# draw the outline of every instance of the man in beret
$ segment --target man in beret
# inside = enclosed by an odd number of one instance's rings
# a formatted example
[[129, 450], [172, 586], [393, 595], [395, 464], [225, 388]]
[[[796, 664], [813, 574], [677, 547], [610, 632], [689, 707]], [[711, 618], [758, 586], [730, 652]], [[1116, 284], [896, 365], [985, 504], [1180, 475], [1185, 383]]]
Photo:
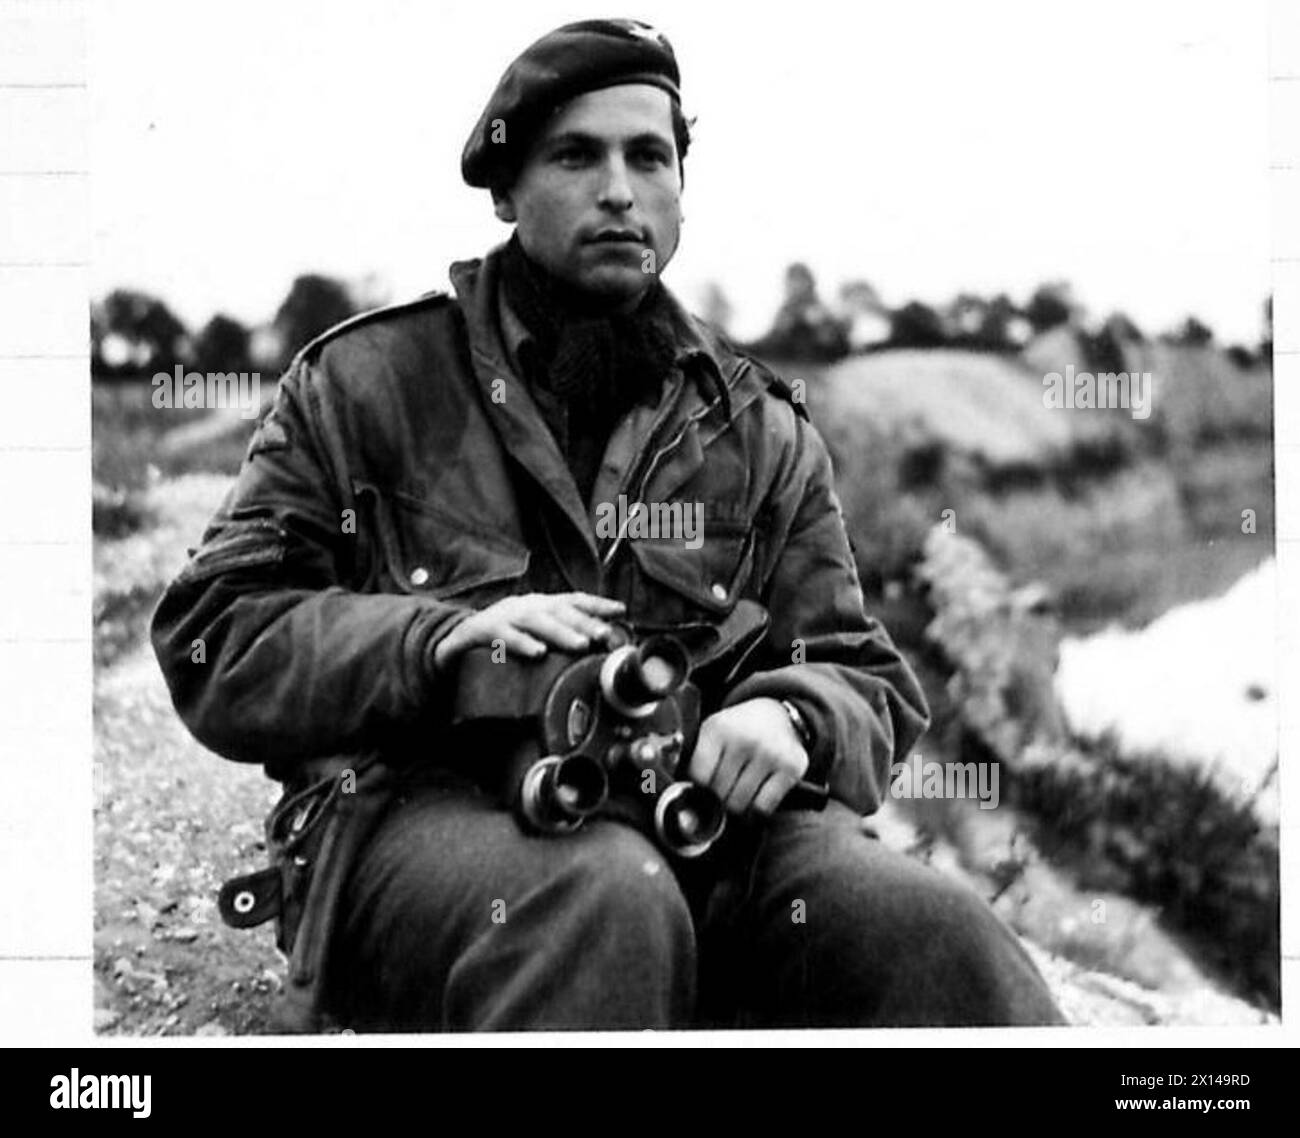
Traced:
[[[1059, 1011], [1014, 935], [968, 890], [884, 847], [861, 827], [928, 720], [922, 690], [881, 626], [866, 614], [824, 444], [787, 385], [683, 310], [660, 281], [678, 246], [687, 130], [674, 52], [660, 32], [632, 20], [589, 20], [556, 30], [529, 47], [505, 72], [466, 144], [461, 169], [515, 231], [505, 246], [451, 268], [455, 291], [358, 317], [306, 346], [288, 370], [231, 494], [154, 617], [153, 640], [179, 712], [201, 741], [231, 759], [263, 763], [288, 795], [270, 827], [284, 873], [248, 882], [234, 911], [279, 914], [290, 992], [310, 991], [314, 1010], [359, 1030], [1038, 1024], [1060, 1022]], [[732, 821], [715, 857], [684, 867], [633, 825], [601, 817], [562, 837], [527, 832], [491, 787], [511, 725], [485, 732], [456, 718], [470, 652], [492, 648], [518, 664], [607, 647], [616, 621], [638, 629], [720, 630], [747, 606], [765, 615], [752, 651], [728, 674], [703, 682], [703, 716], [689, 775], [717, 793]], [[597, 518], [618, 497], [703, 505], [702, 544], [602, 533]], [[828, 789], [825, 810], [790, 809], [799, 782]], [[506, 701], [504, 678], [475, 693], [480, 702]], [[193, 663], [192, 642], [203, 639], [205, 663]]]

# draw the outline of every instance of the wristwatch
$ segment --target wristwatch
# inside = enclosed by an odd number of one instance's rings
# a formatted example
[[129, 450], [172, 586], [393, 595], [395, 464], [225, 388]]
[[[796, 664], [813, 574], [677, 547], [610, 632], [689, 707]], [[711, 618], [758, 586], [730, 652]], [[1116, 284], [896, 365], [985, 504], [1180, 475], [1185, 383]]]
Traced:
[[796, 705], [787, 699], [778, 700], [786, 713], [805, 750], [811, 753], [813, 740], [812, 733], [803, 714]]

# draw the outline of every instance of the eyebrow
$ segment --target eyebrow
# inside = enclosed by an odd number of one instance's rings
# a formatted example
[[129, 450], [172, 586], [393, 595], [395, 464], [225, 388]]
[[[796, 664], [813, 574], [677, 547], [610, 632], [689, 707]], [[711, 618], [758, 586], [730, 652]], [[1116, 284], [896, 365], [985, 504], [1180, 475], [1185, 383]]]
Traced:
[[[568, 130], [545, 140], [544, 145], [550, 150], [563, 145], [579, 145], [595, 149], [602, 149], [607, 143], [603, 137], [579, 130]], [[655, 131], [643, 131], [620, 141], [626, 147], [651, 144], [670, 149], [672, 144], [667, 137]]]

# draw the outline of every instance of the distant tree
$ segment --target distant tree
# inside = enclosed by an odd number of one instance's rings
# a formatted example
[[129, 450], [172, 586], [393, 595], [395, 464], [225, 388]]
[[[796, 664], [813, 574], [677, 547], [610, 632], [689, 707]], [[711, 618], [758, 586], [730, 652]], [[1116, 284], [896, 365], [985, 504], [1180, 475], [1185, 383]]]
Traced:
[[800, 261], [788, 265], [785, 276], [785, 303], [795, 308], [800, 308], [817, 302], [817, 289], [814, 275], [809, 267]]
[[1103, 326], [1104, 330], [1118, 342], [1124, 342], [1143, 343], [1146, 338], [1143, 332], [1133, 319], [1123, 312], [1115, 311], [1108, 316]]
[[998, 293], [987, 305], [978, 335], [980, 346], [992, 350], [1009, 352], [1018, 350], [1022, 345], [1027, 333], [1020, 330], [1027, 322], [1023, 312], [1005, 293]]
[[974, 344], [978, 339], [988, 313], [989, 305], [985, 299], [977, 295], [963, 292], [958, 294], [948, 306], [946, 312], [947, 322], [953, 330], [955, 340], [968, 344]]
[[1072, 290], [1068, 283], [1061, 281], [1045, 283], [1039, 286], [1032, 295], [1025, 309], [1025, 314], [1036, 333], [1041, 333], [1053, 327], [1070, 321], [1074, 315], [1077, 306], [1073, 298]]
[[884, 307], [879, 293], [871, 283], [862, 279], [853, 279], [843, 283], [838, 291], [842, 306], [870, 311], [879, 311]]
[[957, 345], [991, 351], [1016, 351], [1022, 341], [1012, 338], [1013, 321], [1023, 323], [1022, 313], [1004, 292], [990, 299], [971, 293], [960, 293], [946, 308], [943, 322], [949, 331], [950, 342]]
[[714, 281], [710, 281], [703, 285], [700, 316], [706, 321], [724, 332], [729, 331], [731, 321], [734, 315], [734, 310], [722, 287]]
[[847, 355], [849, 345], [846, 324], [820, 300], [812, 271], [801, 262], [788, 266], [785, 277], [785, 297], [769, 332], [754, 346], [757, 351], [779, 358], [815, 361], [831, 361]]
[[1143, 333], [1133, 320], [1122, 313], [1117, 312], [1110, 314], [1095, 334], [1085, 331], [1080, 334], [1089, 366], [1096, 372], [1127, 372], [1131, 354], [1128, 350], [1131, 345], [1143, 343]]
[[210, 319], [195, 339], [194, 352], [195, 365], [199, 370], [209, 372], [240, 372], [252, 370], [250, 362], [250, 330], [237, 320], [224, 314], [217, 314]]
[[170, 369], [178, 363], [188, 366], [190, 349], [187, 328], [162, 300], [145, 292], [127, 289], [115, 289], [92, 308], [91, 321], [92, 351], [92, 372], [99, 375], [120, 376], [147, 374]]
[[912, 301], [892, 313], [890, 343], [895, 346], [924, 348], [944, 346], [948, 340], [943, 321], [934, 309], [918, 301]]
[[838, 297], [838, 311], [851, 351], [867, 351], [883, 346], [889, 341], [891, 329], [891, 316], [875, 287], [866, 280], [855, 279], [844, 282], [840, 287]]
[[1205, 346], [1213, 341], [1213, 331], [1195, 316], [1189, 315], [1183, 323], [1170, 338], [1173, 342], [1189, 346]]
[[1240, 344], [1235, 344], [1226, 349], [1226, 355], [1236, 366], [1244, 370], [1248, 370], [1256, 366], [1261, 361], [1250, 348]]
[[342, 281], [319, 274], [306, 274], [296, 278], [274, 317], [273, 326], [280, 342], [281, 351], [286, 362], [306, 343], [327, 329], [355, 314], [359, 309], [349, 289]]

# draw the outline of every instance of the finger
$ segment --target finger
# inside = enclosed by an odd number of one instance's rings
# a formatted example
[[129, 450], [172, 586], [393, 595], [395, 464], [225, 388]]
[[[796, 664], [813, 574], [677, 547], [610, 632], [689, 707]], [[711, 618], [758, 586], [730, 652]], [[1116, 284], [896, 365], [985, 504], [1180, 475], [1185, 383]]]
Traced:
[[775, 771], [768, 777], [754, 797], [751, 808], [754, 813], [768, 818], [775, 813], [794, 784], [788, 778]]
[[553, 646], [567, 651], [582, 651], [590, 647], [590, 639], [550, 613], [546, 612], [534, 612], [522, 615], [515, 622], [515, 628], [530, 633]]
[[724, 801], [729, 812], [740, 815], [748, 812], [755, 797], [770, 774], [759, 763], [751, 761], [744, 766]]
[[723, 742], [720, 756], [709, 786], [725, 804], [748, 763], [748, 754], [736, 746], [735, 741], [728, 739]]
[[711, 784], [721, 753], [716, 733], [710, 730], [707, 721], [701, 729], [691, 757], [688, 774], [691, 780], [702, 786], [706, 787]]
[[626, 604], [620, 600], [583, 592], [574, 592], [561, 595], [572, 604], [586, 612], [598, 616], [613, 616], [626, 612]]
[[446, 642], [458, 652], [473, 648], [491, 646], [495, 638], [502, 636], [502, 627], [500, 622], [485, 619], [483, 614], [479, 613], [466, 619], [455, 626], [448, 635]]
[[581, 634], [593, 640], [604, 640], [612, 631], [611, 626], [605, 622], [589, 615], [576, 606], [571, 605], [549, 614], [559, 619]]
[[546, 644], [524, 631], [508, 625], [494, 634], [493, 640], [500, 639], [505, 647], [507, 654], [514, 654], [529, 658], [536, 658], [546, 654], [547, 648]]

